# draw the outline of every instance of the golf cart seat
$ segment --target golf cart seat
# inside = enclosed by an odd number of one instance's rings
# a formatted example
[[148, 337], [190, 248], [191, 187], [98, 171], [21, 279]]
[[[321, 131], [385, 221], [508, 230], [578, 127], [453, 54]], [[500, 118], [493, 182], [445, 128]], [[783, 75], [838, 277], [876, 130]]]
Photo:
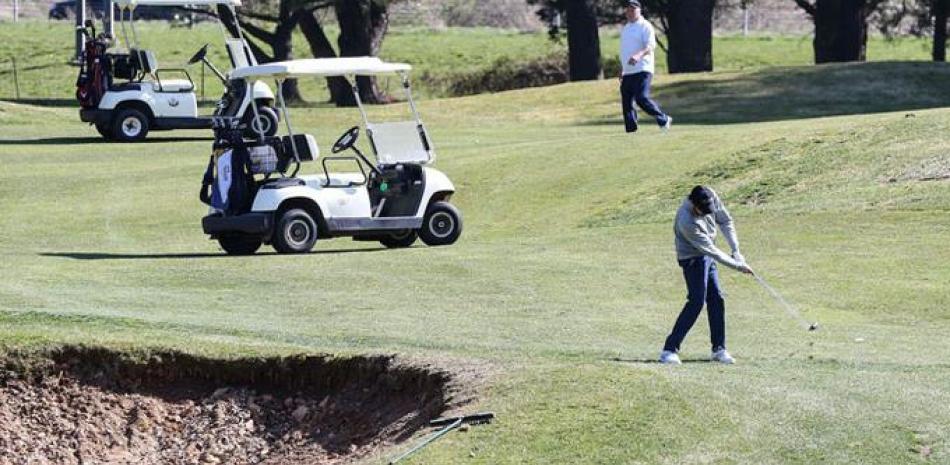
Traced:
[[158, 68], [157, 60], [154, 53], [150, 50], [144, 49], [131, 49], [130, 54], [133, 58], [136, 68], [141, 71], [147, 74], [153, 74]]
[[300, 162], [308, 161], [312, 161], [319, 157], [319, 150], [313, 135], [307, 134], [295, 134], [293, 137], [293, 142], [291, 142], [291, 136], [285, 136], [281, 137], [282, 146], [287, 158], [294, 159], [294, 147], [296, 147]]
[[186, 79], [162, 79], [152, 84], [155, 92], [190, 92], [194, 90], [194, 84], [190, 81]]
[[[133, 49], [129, 52], [135, 59], [136, 67], [143, 73], [154, 77], [153, 90], [157, 92], [190, 92], [194, 90], [194, 83], [189, 79], [161, 79], [159, 76], [160, 69], [155, 55], [153, 51], [145, 49]], [[185, 70], [177, 69], [168, 69], [167, 71], [183, 72]]]
[[394, 165], [400, 163], [418, 163], [425, 164], [432, 161], [434, 154], [424, 127], [415, 121], [373, 123], [367, 124], [367, 132], [380, 164], [385, 165]]

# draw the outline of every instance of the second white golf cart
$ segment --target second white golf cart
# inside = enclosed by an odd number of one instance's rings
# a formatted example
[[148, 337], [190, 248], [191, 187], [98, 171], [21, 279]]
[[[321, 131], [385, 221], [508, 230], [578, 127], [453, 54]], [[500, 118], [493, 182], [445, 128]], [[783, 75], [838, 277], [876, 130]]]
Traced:
[[[215, 146], [201, 190], [201, 200], [211, 205], [211, 213], [202, 220], [203, 231], [217, 241], [228, 254], [253, 254], [263, 244], [270, 244], [280, 253], [303, 253], [311, 250], [318, 239], [345, 236], [358, 240], [378, 241], [389, 248], [408, 247], [419, 238], [430, 247], [455, 243], [462, 231], [462, 214], [449, 202], [456, 189], [446, 175], [430, 166], [435, 160], [434, 150], [412, 97], [409, 80], [410, 65], [398, 63], [386, 63], [374, 57], [344, 58], [294, 60], [236, 69], [231, 75], [232, 80], [273, 79], [276, 83], [278, 103], [288, 134], [281, 137], [269, 137], [261, 133], [252, 141], [246, 140], [236, 124], [239, 118], [228, 114], [215, 118]], [[331, 156], [320, 156], [314, 135], [294, 132], [281, 89], [285, 79], [342, 76], [355, 83], [355, 76], [388, 75], [400, 76], [412, 120], [370, 123], [355, 85], [353, 91], [375, 161], [371, 161], [356, 145], [360, 134], [360, 126], [349, 129], [333, 144]], [[302, 163], [319, 161], [322, 173], [297, 176]], [[349, 171], [330, 172], [329, 165], [349, 165]]]
[[[140, 6], [163, 6], [223, 8], [236, 18], [235, 7], [242, 5], [240, 0], [114, 0], [120, 9], [119, 22], [126, 51], [107, 51], [114, 43], [114, 38], [103, 34], [97, 36], [90, 21], [82, 31], [87, 37], [81, 62], [82, 66], [77, 84], [77, 97], [80, 103], [80, 120], [94, 125], [103, 138], [126, 142], [140, 141], [152, 130], [189, 129], [210, 129], [213, 115], [199, 116], [194, 83], [185, 67], [160, 67], [153, 52], [140, 47], [134, 19], [136, 8]], [[275, 97], [270, 88], [262, 82], [250, 82], [247, 88], [234, 88], [226, 76], [207, 60], [207, 43], [187, 62], [188, 66], [202, 61], [226, 86], [226, 93], [219, 102], [215, 114], [219, 114], [234, 101], [245, 102], [245, 94], [249, 91], [260, 110], [252, 115], [246, 104], [239, 109], [238, 115], [243, 117], [242, 125], [251, 133], [257, 125], [266, 134], [276, 133], [278, 117], [273, 105]], [[221, 24], [232, 69], [256, 65], [256, 60], [236, 20], [232, 31]]]

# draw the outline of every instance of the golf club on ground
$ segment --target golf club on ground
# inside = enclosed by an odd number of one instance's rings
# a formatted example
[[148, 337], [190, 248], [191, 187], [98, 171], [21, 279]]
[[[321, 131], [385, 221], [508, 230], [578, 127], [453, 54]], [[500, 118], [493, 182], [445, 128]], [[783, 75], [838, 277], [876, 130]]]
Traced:
[[788, 314], [798, 322], [801, 326], [809, 331], [814, 331], [818, 329], [818, 322], [810, 323], [804, 319], [798, 310], [796, 309], [772, 287], [758, 274], [752, 274], [755, 278], [783, 307]]

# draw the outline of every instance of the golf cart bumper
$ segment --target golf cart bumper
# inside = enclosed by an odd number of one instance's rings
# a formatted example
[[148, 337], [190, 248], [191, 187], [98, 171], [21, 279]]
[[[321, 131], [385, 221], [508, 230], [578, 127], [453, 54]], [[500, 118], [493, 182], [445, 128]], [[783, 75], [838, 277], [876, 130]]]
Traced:
[[273, 214], [269, 213], [247, 213], [242, 215], [224, 217], [226, 216], [211, 215], [207, 216], [202, 219], [202, 225], [204, 233], [215, 237], [226, 234], [240, 233], [242, 234], [266, 236], [271, 232], [273, 225]]
[[104, 125], [110, 123], [112, 115], [112, 110], [88, 109], [80, 109], [80, 118], [82, 122]]

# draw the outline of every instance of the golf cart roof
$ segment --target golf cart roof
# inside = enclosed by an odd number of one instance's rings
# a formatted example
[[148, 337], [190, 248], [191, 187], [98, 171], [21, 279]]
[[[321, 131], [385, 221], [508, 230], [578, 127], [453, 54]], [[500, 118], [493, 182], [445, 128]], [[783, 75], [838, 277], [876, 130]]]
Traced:
[[271, 78], [317, 76], [378, 75], [385, 74], [404, 73], [411, 70], [411, 65], [403, 63], [386, 63], [376, 57], [361, 57], [304, 59], [270, 63], [236, 69], [231, 73], [231, 77], [247, 79], [273, 77]]
[[115, 0], [115, 4], [121, 8], [125, 8], [141, 6], [207, 6], [224, 5], [241, 6], [243, 0]]

